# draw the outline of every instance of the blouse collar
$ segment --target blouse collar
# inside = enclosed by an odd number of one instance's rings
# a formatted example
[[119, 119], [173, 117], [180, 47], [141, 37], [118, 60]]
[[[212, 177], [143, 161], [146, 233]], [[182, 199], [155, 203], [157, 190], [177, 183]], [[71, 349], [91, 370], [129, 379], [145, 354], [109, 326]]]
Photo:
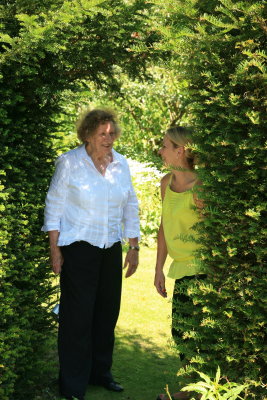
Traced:
[[[85, 147], [85, 144], [82, 144], [80, 147], [81, 155], [83, 159], [84, 160], [88, 162], [88, 161], [92, 163], [93, 162], [91, 157], [88, 154]], [[112, 148], [112, 155], [113, 159], [112, 163], [116, 164], [121, 162], [120, 158], [119, 157], [119, 153], [117, 152]]]

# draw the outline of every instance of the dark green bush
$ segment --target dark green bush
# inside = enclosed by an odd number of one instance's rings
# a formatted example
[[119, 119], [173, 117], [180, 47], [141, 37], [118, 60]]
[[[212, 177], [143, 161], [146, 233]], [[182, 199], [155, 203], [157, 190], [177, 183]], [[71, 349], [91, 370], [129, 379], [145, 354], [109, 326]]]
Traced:
[[183, 78], [188, 82], [187, 95], [191, 102], [190, 108], [191, 120], [196, 132], [196, 148], [202, 163], [199, 173], [203, 183], [203, 194], [206, 204], [205, 217], [199, 227], [203, 249], [200, 254], [208, 274], [208, 281], [195, 287], [190, 284], [186, 290], [192, 294], [195, 303], [200, 305], [203, 313], [192, 313], [192, 318], [185, 320], [177, 313], [177, 325], [188, 339], [186, 343], [180, 340], [179, 350], [188, 354], [189, 364], [185, 370], [189, 373], [197, 369], [213, 373], [219, 364], [229, 379], [241, 381], [248, 379], [262, 382], [263, 386], [251, 392], [258, 399], [266, 393], [267, 367], [267, 306], [266, 247], [266, 217], [265, 211], [266, 191], [265, 149], [267, 124], [266, 115], [266, 22], [267, 12], [266, 1], [240, 1], [223, 0], [210, 2], [199, 1], [189, 2], [165, 2], [161, 14], [164, 18], [159, 21], [158, 29], [162, 31], [164, 39], [159, 46], [164, 50], [168, 47], [172, 52], [178, 80]]

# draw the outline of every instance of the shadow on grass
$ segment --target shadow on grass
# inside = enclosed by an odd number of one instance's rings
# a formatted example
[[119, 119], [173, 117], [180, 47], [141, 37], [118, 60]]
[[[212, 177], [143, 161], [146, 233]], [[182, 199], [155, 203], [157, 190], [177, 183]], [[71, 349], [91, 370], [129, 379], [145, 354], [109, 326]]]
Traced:
[[90, 396], [90, 388], [88, 392], [88, 399], [92, 398], [96, 400], [106, 400], [116, 398], [123, 400], [155, 400], [158, 394], [166, 392], [164, 389], [168, 383], [170, 391], [177, 391], [179, 385], [179, 381], [176, 375], [180, 365], [180, 361], [178, 355], [170, 348], [161, 348], [157, 347], [151, 338], [140, 335], [140, 332], [130, 331], [126, 331], [119, 328], [116, 332], [116, 342], [114, 354], [113, 372], [114, 378], [120, 382], [124, 386], [125, 390], [119, 396], [115, 393], [107, 393], [101, 397]]
[[[180, 365], [179, 357], [170, 347], [164, 348], [157, 347], [152, 339], [141, 335], [136, 331], [127, 331], [117, 328], [116, 333], [116, 342], [114, 352], [113, 366], [112, 370], [115, 380], [121, 383], [125, 390], [121, 393], [116, 393], [110, 392], [101, 387], [93, 386], [89, 386], [86, 395], [86, 400], [155, 400], [159, 393], [165, 393], [166, 384], [168, 384], [170, 392], [175, 392], [182, 387], [182, 383], [176, 375]], [[50, 348], [48, 349], [49, 359], [52, 369], [44, 388], [40, 388], [40, 396], [36, 396], [34, 400], [56, 400], [60, 399], [58, 392], [56, 380], [57, 378], [57, 351], [56, 340], [57, 336], [55, 331], [54, 338], [50, 342]]]

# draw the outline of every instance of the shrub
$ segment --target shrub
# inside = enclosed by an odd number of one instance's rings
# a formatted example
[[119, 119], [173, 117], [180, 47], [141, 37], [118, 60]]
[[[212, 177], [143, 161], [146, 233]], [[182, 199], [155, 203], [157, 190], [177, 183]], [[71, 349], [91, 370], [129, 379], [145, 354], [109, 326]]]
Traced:
[[133, 184], [139, 201], [141, 238], [142, 244], [151, 247], [155, 246], [157, 234], [160, 222], [161, 211], [160, 184], [161, 173], [149, 163], [142, 163], [130, 159], [128, 160], [131, 172]]
[[237, 399], [244, 400], [248, 397], [244, 394], [245, 397], [239, 395], [245, 392], [249, 385], [247, 384], [239, 384], [232, 382], [227, 381], [223, 384], [223, 378], [221, 374], [219, 366], [214, 380], [204, 373], [198, 372], [198, 374], [202, 380], [196, 383], [185, 386], [182, 390], [183, 391], [195, 392], [201, 394], [201, 399], [206, 400], [235, 400]]
[[176, 320], [187, 341], [181, 340], [178, 349], [188, 356], [189, 365], [179, 373], [190, 373], [197, 369], [207, 373], [215, 371], [217, 364], [223, 365], [225, 375], [238, 382], [252, 379], [263, 382], [262, 388], [251, 389], [251, 396], [260, 399], [266, 390], [267, 352], [266, 328], [267, 324], [266, 312], [267, 284], [265, 256], [266, 242], [266, 230], [264, 209], [266, 189], [264, 183], [265, 134], [267, 126], [266, 113], [266, 1], [240, 1], [223, 0], [219, 1], [164, 2], [158, 21], [157, 29], [161, 30], [164, 39], [157, 47], [172, 52], [178, 79], [185, 79], [188, 83], [187, 89], [192, 123], [196, 134], [196, 148], [203, 165], [198, 171], [203, 183], [203, 197], [206, 203], [205, 216], [198, 228], [203, 246], [200, 254], [209, 280], [185, 288], [202, 311], [195, 313], [185, 321], [178, 313]]

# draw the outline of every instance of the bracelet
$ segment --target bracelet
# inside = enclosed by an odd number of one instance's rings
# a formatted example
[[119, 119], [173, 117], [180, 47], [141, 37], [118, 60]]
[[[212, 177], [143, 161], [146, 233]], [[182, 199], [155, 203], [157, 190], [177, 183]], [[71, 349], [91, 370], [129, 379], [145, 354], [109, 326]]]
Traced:
[[130, 245], [129, 248], [129, 250], [134, 250], [139, 251], [140, 249], [139, 245], [133, 246]]

